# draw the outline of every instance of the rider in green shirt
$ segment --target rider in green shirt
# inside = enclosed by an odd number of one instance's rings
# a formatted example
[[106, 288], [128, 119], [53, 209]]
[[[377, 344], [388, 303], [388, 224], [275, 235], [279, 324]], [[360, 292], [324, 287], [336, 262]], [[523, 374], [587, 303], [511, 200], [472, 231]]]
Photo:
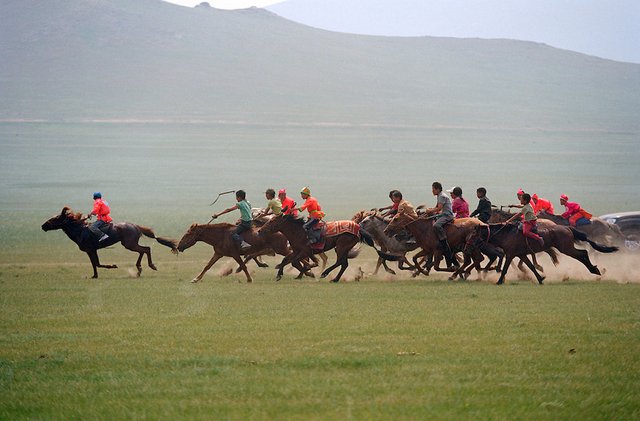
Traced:
[[250, 203], [246, 201], [246, 193], [242, 190], [238, 190], [236, 193], [237, 204], [218, 213], [212, 215], [212, 218], [215, 219], [222, 215], [230, 212], [239, 208], [241, 215], [241, 221], [237, 226], [232, 236], [232, 237], [239, 245], [242, 250], [249, 248], [251, 245], [243, 240], [241, 234], [244, 232], [252, 229], [252, 220], [251, 207]]

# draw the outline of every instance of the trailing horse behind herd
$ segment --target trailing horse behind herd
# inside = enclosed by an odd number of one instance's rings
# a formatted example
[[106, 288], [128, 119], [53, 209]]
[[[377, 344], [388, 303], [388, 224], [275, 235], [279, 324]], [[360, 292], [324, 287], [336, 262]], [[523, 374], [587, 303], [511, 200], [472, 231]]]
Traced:
[[[425, 214], [415, 217], [398, 213], [392, 218], [386, 218], [373, 211], [360, 211], [349, 221], [339, 221], [326, 223], [331, 229], [324, 233], [320, 244], [310, 244], [301, 219], [281, 214], [260, 221], [262, 226], [243, 233], [243, 237], [251, 246], [248, 250], [241, 249], [231, 236], [236, 226], [228, 223], [208, 224], [193, 224], [179, 241], [156, 236], [150, 228], [130, 223], [116, 223], [111, 225], [107, 241], [99, 241], [89, 230], [87, 218], [65, 206], [60, 213], [41, 224], [44, 231], [60, 229], [88, 255], [93, 268], [93, 279], [98, 277], [97, 268], [115, 268], [117, 265], [101, 265], [97, 251], [120, 242], [126, 248], [140, 254], [136, 262], [137, 276], [142, 273], [141, 260], [146, 254], [150, 269], [157, 270], [151, 259], [151, 248], [137, 244], [142, 235], [155, 239], [174, 253], [183, 252], [200, 240], [214, 247], [214, 255], [192, 282], [198, 282], [219, 259], [226, 256], [234, 258], [249, 282], [253, 281], [245, 265], [248, 260], [266, 254], [280, 254], [283, 260], [277, 265], [276, 281], [282, 278], [284, 268], [290, 264], [300, 272], [297, 279], [314, 274], [309, 270], [318, 264], [315, 255], [332, 249], [336, 250], [336, 262], [321, 273], [323, 278], [336, 268], [341, 268], [331, 282], [339, 282], [348, 266], [348, 260], [358, 255], [358, 243], [364, 242], [375, 249], [378, 255], [378, 266], [382, 264], [388, 272], [392, 272], [386, 265], [386, 261], [398, 261], [400, 269], [411, 270], [414, 277], [420, 274], [429, 276], [430, 270], [454, 272], [449, 279], [459, 277], [467, 279], [473, 267], [479, 272], [486, 272], [495, 257], [504, 258], [504, 265], [498, 264], [496, 271], [501, 272], [498, 284], [503, 283], [511, 261], [517, 257], [532, 271], [539, 283], [545, 279], [528, 257], [540, 252], [548, 253], [555, 265], [558, 261], [556, 250], [581, 262], [593, 274], [600, 275], [600, 270], [590, 262], [588, 251], [575, 248], [574, 243], [587, 241], [596, 252], [609, 253], [617, 251], [619, 247], [600, 244], [576, 228], [560, 225], [548, 220], [540, 220], [539, 231], [544, 240], [544, 246], [529, 240], [520, 233], [515, 224], [486, 224], [474, 218], [460, 218], [445, 226], [452, 252], [463, 257], [463, 266], [439, 268], [443, 254], [433, 227], [432, 218]], [[490, 256], [490, 263], [482, 269], [483, 254]], [[406, 254], [419, 248], [409, 264]], [[403, 230], [410, 232], [412, 237], [396, 235]], [[495, 211], [496, 217], [504, 220], [504, 216]], [[267, 266], [255, 260], [262, 267]]]

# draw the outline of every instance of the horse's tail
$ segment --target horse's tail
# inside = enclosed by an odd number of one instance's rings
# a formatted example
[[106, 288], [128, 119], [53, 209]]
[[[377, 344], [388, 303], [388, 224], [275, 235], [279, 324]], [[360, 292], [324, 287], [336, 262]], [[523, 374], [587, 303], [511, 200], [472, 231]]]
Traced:
[[159, 243], [167, 247], [171, 248], [172, 252], [176, 255], [178, 251], [177, 246], [177, 241], [172, 239], [161, 237], [156, 237], [154, 231], [150, 228], [138, 225], [136, 225], [139, 230], [146, 236], [154, 239]]
[[586, 234], [572, 227], [569, 227], [573, 234], [574, 240], [581, 241], [585, 241], [589, 243], [595, 250], [604, 253], [610, 253], [618, 251], [619, 248], [614, 246], [606, 246], [598, 244], [588, 238]]
[[360, 246], [361, 245], [357, 244], [355, 246], [350, 249], [347, 255], [348, 260], [349, 259], [352, 259], [358, 256], [360, 252]]

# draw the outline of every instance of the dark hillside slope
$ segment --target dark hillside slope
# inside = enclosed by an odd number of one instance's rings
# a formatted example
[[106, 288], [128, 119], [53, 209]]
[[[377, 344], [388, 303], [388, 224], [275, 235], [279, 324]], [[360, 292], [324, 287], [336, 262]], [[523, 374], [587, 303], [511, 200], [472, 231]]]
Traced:
[[226, 11], [209, 8], [185, 8], [155, 0], [4, 0], [0, 6], [0, 119], [48, 119], [52, 120], [137, 119], [239, 121], [261, 124], [312, 124], [319, 123], [478, 127], [499, 128], [506, 127], [572, 130], [640, 131], [640, 65], [613, 62], [533, 43], [505, 40], [373, 37], [328, 32], [293, 23], [261, 9]]

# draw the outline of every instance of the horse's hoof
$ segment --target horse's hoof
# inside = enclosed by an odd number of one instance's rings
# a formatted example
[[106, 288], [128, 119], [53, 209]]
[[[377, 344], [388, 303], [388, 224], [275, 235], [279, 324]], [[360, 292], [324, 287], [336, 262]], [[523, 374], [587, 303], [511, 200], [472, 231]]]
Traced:
[[151, 269], [155, 271], [157, 271], [157, 267], [155, 265], [151, 265], [150, 268]]
[[339, 281], [339, 279], [332, 279], [331, 282], [334, 283], [338, 283]]
[[501, 285], [505, 282], [501, 281], [499, 281], [495, 283], [497, 284], [495, 285]]
[[194, 284], [199, 282], [199, 279], [195, 278], [192, 280], [191, 279], [191, 283], [195, 283]]
[[452, 275], [453, 276], [451, 276], [447, 279], [450, 281], [454, 281], [456, 277]]
[[541, 277], [538, 281], [540, 285], [542, 285], [544, 280], [547, 278], [543, 276], [544, 277]]

